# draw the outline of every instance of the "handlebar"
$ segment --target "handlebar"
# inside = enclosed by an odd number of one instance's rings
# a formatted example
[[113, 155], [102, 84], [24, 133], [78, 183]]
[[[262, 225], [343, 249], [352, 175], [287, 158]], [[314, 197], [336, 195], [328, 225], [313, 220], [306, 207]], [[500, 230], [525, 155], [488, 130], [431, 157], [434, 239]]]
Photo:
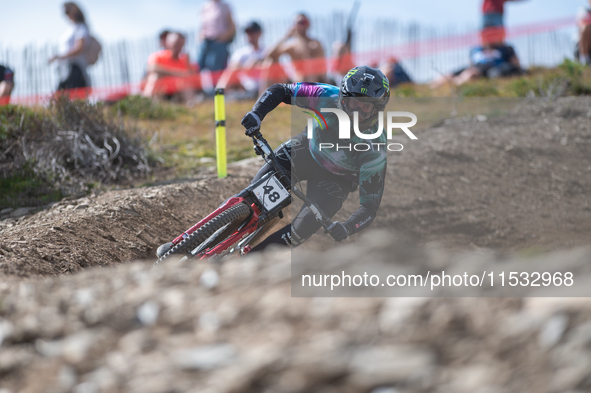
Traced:
[[[266, 140], [259, 130], [249, 136], [253, 139], [254, 148], [256, 153], [264, 158], [266, 162], [270, 162], [276, 171], [280, 173], [291, 181], [291, 174], [286, 171], [277, 161], [275, 154]], [[326, 231], [333, 223], [322, 211], [322, 210], [306, 197], [304, 193], [299, 190], [296, 185], [292, 182], [291, 187], [292, 193], [302, 200], [310, 209], [315, 216], [316, 220], [320, 222]]]

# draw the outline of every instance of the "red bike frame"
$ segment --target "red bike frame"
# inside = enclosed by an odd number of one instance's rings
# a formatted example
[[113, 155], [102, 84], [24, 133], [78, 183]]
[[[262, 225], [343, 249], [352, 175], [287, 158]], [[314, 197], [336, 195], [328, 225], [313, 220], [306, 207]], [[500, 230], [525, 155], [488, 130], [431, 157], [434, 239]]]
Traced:
[[[244, 238], [250, 235], [258, 229], [259, 219], [261, 212], [254, 202], [251, 206], [253, 213], [249, 221], [244, 225], [242, 225], [241, 229], [230, 236], [225, 240], [203, 254], [199, 259], [206, 259], [223, 253], [231, 246], [235, 244]], [[186, 237], [217, 216], [231, 207], [241, 203], [247, 203], [246, 199], [242, 197], [232, 197], [225, 202], [213, 212], [173, 240], [173, 244], [176, 245]]]

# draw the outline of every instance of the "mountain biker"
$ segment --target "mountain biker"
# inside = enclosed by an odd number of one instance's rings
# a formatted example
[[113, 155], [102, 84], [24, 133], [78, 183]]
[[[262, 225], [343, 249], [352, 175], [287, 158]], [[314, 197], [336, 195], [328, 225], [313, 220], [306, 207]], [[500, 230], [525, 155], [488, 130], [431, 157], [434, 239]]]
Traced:
[[[361, 152], [353, 149], [321, 149], [320, 144], [331, 142], [348, 142], [338, 139], [338, 116], [325, 112], [325, 127], [314, 125], [312, 139], [308, 139], [307, 132], [302, 132], [281, 145], [275, 151], [278, 163], [291, 172], [292, 181], [307, 180], [307, 198], [324, 212], [326, 216], [333, 217], [341, 208], [348, 195], [359, 187], [360, 207], [344, 222], [334, 222], [328, 229], [334, 240], [341, 241], [351, 235], [369, 227], [375, 218], [382, 198], [386, 169], [386, 150], [374, 147], [376, 143], [384, 146], [386, 139], [385, 133], [373, 140], [362, 139], [355, 135], [349, 143], [369, 142], [370, 150]], [[390, 98], [389, 81], [380, 70], [365, 66], [352, 68], [342, 80], [340, 87], [321, 83], [274, 84], [261, 95], [250, 112], [245, 115], [241, 123], [246, 129], [246, 135], [253, 136], [259, 133], [262, 119], [282, 102], [301, 106], [318, 111], [322, 108], [335, 108], [343, 110], [351, 116], [358, 111], [358, 131], [374, 134], [379, 126], [378, 112], [383, 111]], [[251, 251], [258, 251], [272, 244], [299, 246], [322, 227], [308, 206], [304, 206], [289, 224], [269, 236]], [[275, 169], [267, 162], [259, 171], [251, 183], [258, 181], [263, 175]], [[169, 242], [160, 246], [157, 251], [158, 257], [163, 257], [174, 245]]]
[[[331, 113], [323, 113], [326, 120], [326, 127], [315, 123], [311, 140], [305, 130], [280, 146], [275, 151], [280, 164], [292, 172], [292, 181], [307, 180], [307, 197], [329, 217], [334, 216], [341, 208], [348, 195], [359, 187], [360, 193], [360, 207], [344, 222], [334, 222], [329, 228], [330, 235], [337, 241], [342, 241], [350, 235], [367, 228], [374, 220], [382, 198], [386, 168], [386, 149], [376, 149], [372, 143], [386, 143], [384, 132], [377, 140], [365, 140], [355, 136], [349, 141], [338, 140], [338, 117]], [[268, 88], [244, 117], [241, 123], [246, 129], [246, 135], [251, 136], [259, 132], [262, 120], [281, 103], [294, 104], [318, 111], [325, 106], [345, 110], [352, 120], [355, 110], [359, 113], [359, 132], [374, 134], [378, 127], [378, 112], [383, 111], [390, 97], [389, 81], [380, 70], [365, 66], [352, 68], [342, 80], [340, 87], [321, 83], [306, 83], [276, 84]], [[320, 229], [321, 223], [317, 221], [310, 208], [304, 205], [292, 222], [268, 237], [252, 251], [257, 251], [271, 244], [298, 246]], [[371, 147], [368, 151], [356, 151], [352, 149], [321, 148], [319, 143], [331, 142], [335, 145], [358, 142], [368, 142]], [[274, 167], [266, 162], [252, 181], [255, 182]]]

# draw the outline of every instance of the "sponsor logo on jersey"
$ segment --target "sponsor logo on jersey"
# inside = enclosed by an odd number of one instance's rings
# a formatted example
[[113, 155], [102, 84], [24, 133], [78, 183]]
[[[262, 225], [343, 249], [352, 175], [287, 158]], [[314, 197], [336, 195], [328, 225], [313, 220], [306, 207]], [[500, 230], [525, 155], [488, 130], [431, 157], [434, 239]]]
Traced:
[[355, 225], [356, 228], [360, 228], [363, 225], [370, 221], [372, 218], [370, 215], [369, 217], [362, 221], [356, 224]]

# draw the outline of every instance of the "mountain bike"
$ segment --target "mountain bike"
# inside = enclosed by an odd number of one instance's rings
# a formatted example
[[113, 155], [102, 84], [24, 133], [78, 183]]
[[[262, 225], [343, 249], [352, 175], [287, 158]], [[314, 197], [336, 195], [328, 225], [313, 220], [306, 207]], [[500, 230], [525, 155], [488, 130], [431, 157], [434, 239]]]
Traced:
[[257, 132], [251, 136], [254, 146], [255, 153], [261, 156], [274, 168], [257, 181], [226, 201], [214, 211], [172, 241], [172, 248], [158, 259], [156, 264], [172, 256], [182, 256], [181, 261], [196, 259], [217, 260], [232, 254], [244, 255], [251, 251], [254, 244], [265, 236], [279, 220], [284, 217], [283, 210], [291, 205], [293, 194], [301, 199], [310, 209], [327, 232], [333, 222], [322, 212], [320, 208], [310, 201], [298, 187], [299, 181], [279, 163], [274, 152], [261, 133]]

